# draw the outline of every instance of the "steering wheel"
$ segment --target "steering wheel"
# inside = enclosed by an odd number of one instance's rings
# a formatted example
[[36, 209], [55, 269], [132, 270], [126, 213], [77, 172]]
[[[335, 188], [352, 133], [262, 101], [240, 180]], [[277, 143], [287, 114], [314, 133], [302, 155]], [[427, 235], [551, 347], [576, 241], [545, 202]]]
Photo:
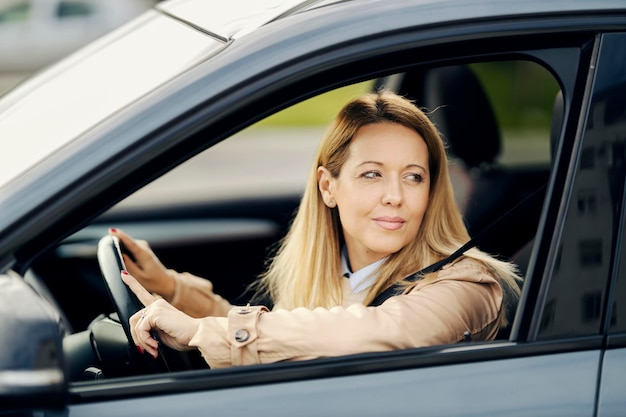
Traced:
[[107, 289], [128, 341], [131, 360], [146, 372], [157, 373], [192, 369], [189, 359], [185, 353], [174, 350], [160, 342], [158, 349], [159, 353], [156, 359], [147, 354], [140, 354], [135, 347], [131, 334], [129, 321], [130, 317], [144, 307], [134, 294], [121, 279], [121, 271], [125, 269], [121, 252], [119, 240], [116, 236], [106, 235], [100, 239], [98, 245], [97, 256], [99, 264]]

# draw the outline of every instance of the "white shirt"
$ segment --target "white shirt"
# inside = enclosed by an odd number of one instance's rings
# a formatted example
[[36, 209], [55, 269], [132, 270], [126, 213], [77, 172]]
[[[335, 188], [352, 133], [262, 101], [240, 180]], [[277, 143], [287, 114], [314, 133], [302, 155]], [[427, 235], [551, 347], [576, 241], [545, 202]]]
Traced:
[[[352, 272], [350, 266], [346, 247], [344, 246], [341, 253], [342, 273], [347, 279], [348, 285], [344, 284], [344, 304], [352, 304], [355, 302], [362, 302], [371, 287], [375, 282], [377, 278], [377, 268], [383, 263], [386, 258], [383, 258], [356, 271]], [[345, 291], [348, 288], [349, 292]]]

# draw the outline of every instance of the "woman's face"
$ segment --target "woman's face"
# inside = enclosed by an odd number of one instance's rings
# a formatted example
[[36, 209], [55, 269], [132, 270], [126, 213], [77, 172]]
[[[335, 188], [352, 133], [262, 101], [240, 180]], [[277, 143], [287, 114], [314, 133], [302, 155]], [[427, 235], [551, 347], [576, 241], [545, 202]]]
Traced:
[[336, 179], [323, 166], [318, 169], [319, 187], [325, 202], [332, 206], [337, 205], [351, 265], [354, 271], [401, 249], [416, 237], [428, 204], [430, 184], [427, 145], [417, 132], [402, 125], [388, 122], [366, 125], [357, 131], [350, 145], [349, 156]]

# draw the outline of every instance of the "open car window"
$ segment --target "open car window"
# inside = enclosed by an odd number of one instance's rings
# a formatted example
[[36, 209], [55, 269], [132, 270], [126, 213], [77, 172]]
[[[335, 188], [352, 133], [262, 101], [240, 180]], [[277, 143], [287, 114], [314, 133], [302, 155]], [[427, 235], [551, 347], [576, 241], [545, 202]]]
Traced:
[[[451, 174], [458, 204], [471, 233], [477, 233], [546, 184], [550, 175], [555, 98], [559, 89], [553, 77], [536, 62], [514, 61], [477, 62], [416, 69], [354, 84], [313, 97], [266, 118], [204, 151], [128, 197], [33, 265], [33, 272], [41, 277], [67, 318], [72, 333], [71, 354], [79, 360], [70, 358], [73, 381], [92, 379], [94, 374], [85, 370], [103, 365], [85, 359], [93, 345], [78, 341], [105, 319], [110, 326], [113, 309], [95, 258], [94, 242], [111, 227], [121, 228], [137, 238], [147, 240], [166, 266], [210, 279], [216, 292], [236, 304], [246, 304], [252, 295], [246, 289], [265, 268], [267, 258], [286, 232], [297, 207], [316, 148], [330, 121], [345, 102], [359, 94], [381, 88], [393, 90], [412, 99], [429, 113], [447, 142]], [[517, 263], [523, 276], [528, 266], [541, 211], [540, 205], [524, 215], [517, 228], [504, 239], [495, 237], [484, 250]], [[120, 362], [102, 372], [108, 377], [133, 376], [134, 370], [125, 368], [113, 343], [101, 357]], [[94, 295], [89, 300], [77, 299], [63, 290], [67, 284]], [[68, 271], [63, 280], [51, 275], [50, 271]], [[195, 367], [204, 368], [202, 358], [195, 357]], [[506, 339], [509, 332], [503, 332], [499, 339]], [[542, 87], [529, 89], [528, 84]]]

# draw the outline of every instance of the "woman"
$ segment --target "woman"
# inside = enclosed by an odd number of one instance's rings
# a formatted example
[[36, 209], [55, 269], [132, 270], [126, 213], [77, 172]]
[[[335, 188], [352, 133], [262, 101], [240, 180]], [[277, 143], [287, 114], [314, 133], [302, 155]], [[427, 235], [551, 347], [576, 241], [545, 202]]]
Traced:
[[[412, 283], [403, 279], [448, 256], [470, 239], [454, 200], [442, 139], [428, 117], [411, 102], [390, 92], [366, 94], [349, 103], [341, 110], [320, 144], [298, 211], [291, 228], [257, 287], [259, 293], [268, 295], [277, 302], [271, 312], [263, 306], [234, 307], [213, 292], [211, 283], [205, 279], [167, 269], [161, 264], [145, 242], [135, 241], [121, 231], [112, 230], [136, 259], [126, 258], [128, 272], [122, 271], [122, 277], [146, 307], [131, 318], [132, 336], [139, 349], [156, 357], [158, 342], [149, 335], [156, 328], [163, 342], [178, 350], [198, 348], [211, 368], [426, 346], [458, 342], [470, 335], [473, 340], [491, 340], [506, 322], [505, 308], [518, 302], [519, 290], [515, 267], [475, 249], [468, 250], [464, 256]], [[403, 294], [391, 297], [379, 306], [367, 306], [378, 294], [398, 281], [404, 285]]]

